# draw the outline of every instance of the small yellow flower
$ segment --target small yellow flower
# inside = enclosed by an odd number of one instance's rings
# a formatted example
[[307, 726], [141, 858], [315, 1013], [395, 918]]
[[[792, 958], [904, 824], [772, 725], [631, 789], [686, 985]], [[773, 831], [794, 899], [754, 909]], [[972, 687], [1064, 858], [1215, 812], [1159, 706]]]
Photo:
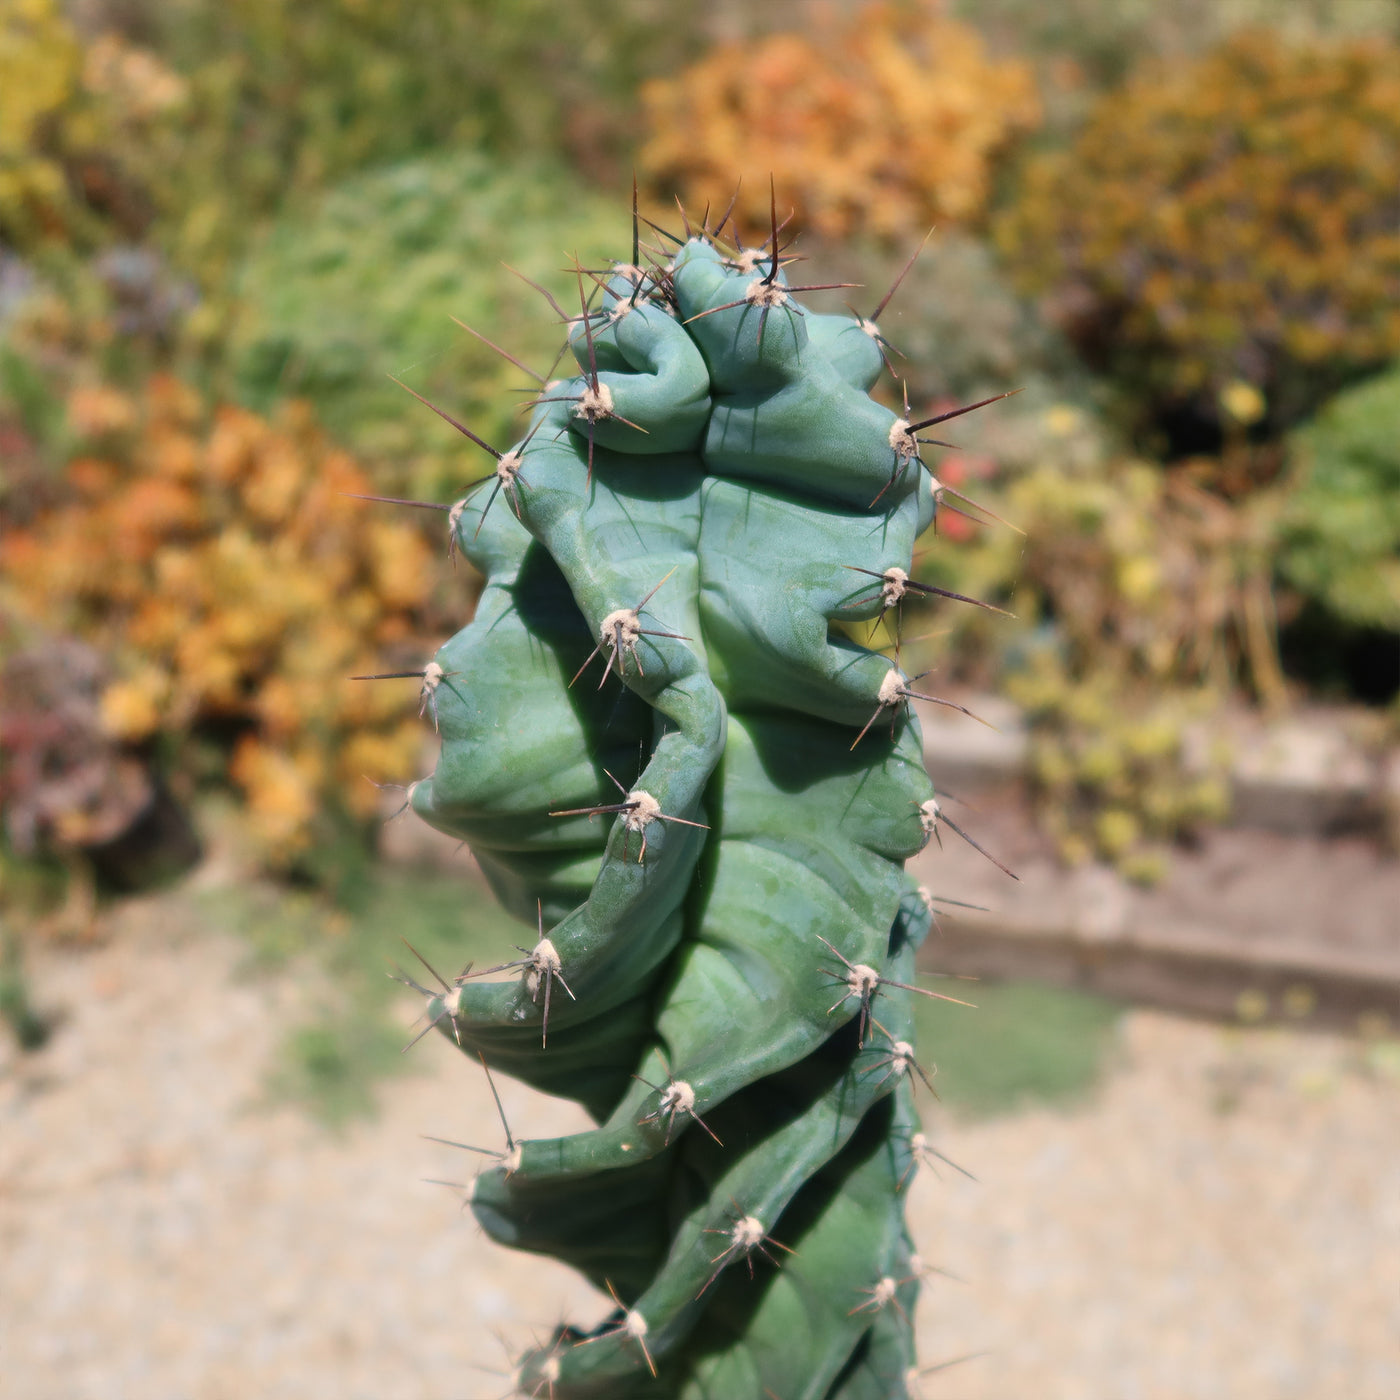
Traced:
[[1054, 404], [1046, 411], [1044, 417], [1044, 426], [1048, 435], [1054, 438], [1068, 438], [1080, 427], [1082, 417], [1078, 409], [1068, 404]]
[[1219, 402], [1223, 411], [1238, 424], [1245, 427], [1251, 426], [1262, 419], [1266, 411], [1266, 401], [1258, 389], [1245, 381], [1233, 380], [1224, 386], [1219, 393]]
[[1117, 571], [1119, 591], [1126, 602], [1139, 606], [1147, 602], [1158, 589], [1161, 579], [1161, 568], [1158, 560], [1150, 555], [1143, 554], [1120, 560]]
[[1132, 813], [1121, 809], [1109, 809], [1099, 814], [1095, 824], [1095, 835], [1100, 851], [1111, 860], [1126, 855], [1141, 837], [1140, 823]]

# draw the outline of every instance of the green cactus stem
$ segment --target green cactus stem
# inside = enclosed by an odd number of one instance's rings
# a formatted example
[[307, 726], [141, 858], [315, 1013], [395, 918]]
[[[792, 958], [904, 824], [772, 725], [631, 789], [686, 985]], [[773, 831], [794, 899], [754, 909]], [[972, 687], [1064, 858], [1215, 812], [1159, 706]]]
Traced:
[[926, 1149], [914, 1101], [923, 1073], [913, 1051], [914, 956], [929, 927], [931, 905], [902, 869], [940, 822], [912, 706], [925, 698], [886, 654], [858, 645], [836, 624], [882, 617], [938, 502], [921, 466], [919, 429], [870, 397], [885, 349], [873, 323], [801, 306], [783, 268], [776, 220], [767, 250], [739, 252], [709, 233], [679, 241], [664, 265], [617, 264], [568, 328], [578, 375], [540, 390], [525, 439], [448, 514], [453, 544], [486, 578], [475, 617], [420, 673], [442, 744], [436, 770], [409, 790], [416, 814], [469, 844], [498, 898], [538, 936], [521, 957], [420, 990], [430, 1025], [492, 1068], [582, 1104], [597, 1126], [569, 1137], [515, 1142], [472, 1186], [471, 1209], [494, 1241], [564, 1259], [616, 1299], [616, 1313], [587, 1332], [566, 1327], [520, 1362], [520, 1394], [577, 1397], [873, 1398], [905, 1395], [920, 1269], [903, 1218], [904, 1193]]

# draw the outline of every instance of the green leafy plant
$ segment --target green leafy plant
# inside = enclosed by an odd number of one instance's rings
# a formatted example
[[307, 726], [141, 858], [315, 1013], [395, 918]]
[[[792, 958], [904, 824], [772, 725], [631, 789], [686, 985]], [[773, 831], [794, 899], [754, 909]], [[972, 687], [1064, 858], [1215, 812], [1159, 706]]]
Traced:
[[588, 257], [604, 239], [611, 211], [603, 200], [558, 166], [537, 162], [507, 163], [466, 151], [445, 153], [354, 176], [315, 198], [296, 201], [257, 244], [236, 281], [241, 310], [230, 342], [231, 388], [237, 399], [265, 413], [288, 393], [310, 398], [327, 427], [357, 454], [378, 464], [382, 484], [390, 489], [430, 493], [460, 479], [462, 449], [438, 421], [403, 413], [404, 395], [390, 374], [447, 403], [488, 437], [509, 431], [511, 399], [504, 391], [527, 382], [524, 375], [479, 339], [461, 334], [451, 317], [475, 327], [510, 326], [496, 335], [522, 362], [545, 369], [557, 348], [557, 333], [528, 314], [536, 293], [500, 267], [492, 278], [463, 279], [463, 264], [492, 266], [496, 250], [509, 241], [511, 264], [519, 273], [562, 292], [560, 244]]
[[602, 296], [572, 319], [568, 343], [582, 372], [539, 393], [525, 439], [504, 453], [486, 444], [495, 468], [447, 513], [453, 545], [486, 576], [475, 618], [421, 670], [422, 699], [443, 739], [435, 772], [408, 789], [413, 811], [469, 844], [503, 906], [533, 929], [532, 947], [418, 989], [431, 1027], [489, 1066], [584, 1105], [599, 1126], [569, 1138], [504, 1142], [469, 1193], [475, 1216], [494, 1240], [568, 1261], [617, 1300], [618, 1312], [590, 1332], [566, 1326], [522, 1360], [516, 1385], [527, 1396], [904, 1396], [914, 1359], [911, 1319], [921, 1270], [902, 1216], [905, 1191], [928, 1150], [915, 1105], [914, 955], [929, 926], [934, 897], [913, 884], [902, 863], [948, 826], [923, 765], [914, 684], [891, 658], [856, 643], [839, 624], [880, 617], [901, 603], [915, 539], [933, 520], [938, 500], [919, 468], [923, 430], [870, 398], [884, 350], [873, 324], [804, 308], [784, 272], [775, 213], [766, 249], [729, 248], [710, 232], [681, 241], [664, 265], [618, 264], [596, 276]]
[[1393, 368], [1337, 397], [1290, 441], [1293, 471], [1280, 528], [1279, 570], [1285, 579], [1302, 594], [1323, 604], [1332, 615], [1352, 626], [1400, 631], [1400, 367]]

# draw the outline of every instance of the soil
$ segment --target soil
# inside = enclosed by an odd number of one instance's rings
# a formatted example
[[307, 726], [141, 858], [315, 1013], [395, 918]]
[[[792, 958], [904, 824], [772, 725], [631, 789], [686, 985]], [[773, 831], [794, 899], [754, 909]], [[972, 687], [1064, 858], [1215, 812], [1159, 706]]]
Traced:
[[[299, 1400], [493, 1400], [510, 1392], [508, 1355], [564, 1317], [593, 1323], [609, 1306], [561, 1266], [490, 1245], [447, 1188], [422, 1179], [469, 1180], [474, 1158], [420, 1138], [425, 1132], [497, 1148], [501, 1134], [481, 1073], [434, 1036], [414, 1050], [418, 1074], [383, 1084], [380, 1116], [334, 1137], [264, 1090], [285, 1028], [324, 989], [313, 974], [249, 972], [247, 944], [192, 922], [189, 902], [168, 896], [127, 903], [107, 945], [86, 951], [38, 950], [29, 969], [42, 1000], [66, 1018], [41, 1052], [0, 1051], [0, 1368], [6, 1400]], [[1110, 1069], [1091, 1100], [1069, 1111], [1037, 1109], [982, 1123], [950, 1119], [930, 1099], [925, 1117], [940, 1149], [979, 1179], [921, 1172], [911, 1188], [910, 1222], [931, 1266], [917, 1320], [926, 1363], [980, 1356], [924, 1377], [928, 1400], [1390, 1400], [1400, 1392], [1400, 1045], [1290, 1030], [1232, 1030], [1139, 1010], [1125, 1016]], [[503, 1083], [506, 1112], [517, 1138], [584, 1127], [578, 1111]]]

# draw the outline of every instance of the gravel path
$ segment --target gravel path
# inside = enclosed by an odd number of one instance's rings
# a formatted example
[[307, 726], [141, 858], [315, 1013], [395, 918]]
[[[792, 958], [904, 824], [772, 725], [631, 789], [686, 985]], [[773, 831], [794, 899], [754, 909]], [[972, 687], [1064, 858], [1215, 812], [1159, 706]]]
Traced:
[[[281, 1029], [316, 987], [315, 978], [237, 976], [247, 948], [233, 938], [192, 932], [178, 898], [128, 906], [112, 944], [88, 953], [44, 952], [31, 968], [44, 1001], [63, 1005], [69, 1017], [46, 1050], [22, 1060], [0, 1048], [0, 1395], [10, 1400], [493, 1400], [508, 1393], [506, 1351], [562, 1316], [595, 1321], [607, 1307], [563, 1267], [492, 1247], [431, 1176], [464, 1179], [463, 1154], [420, 1140], [425, 1132], [494, 1144], [499, 1133], [482, 1078], [431, 1037], [418, 1052], [421, 1074], [385, 1085], [382, 1116], [335, 1139], [262, 1094]], [[941, 1148], [980, 1179], [921, 1174], [912, 1188], [911, 1218], [926, 1259], [963, 1281], [931, 1275], [918, 1318], [926, 1361], [986, 1353], [924, 1380], [927, 1400], [1393, 1400], [1400, 1392], [1400, 1065], [1387, 1047], [1286, 1032], [1229, 1032], [1152, 1013], [1127, 1016], [1113, 1068], [1093, 1102], [1071, 1112], [1036, 1111], [977, 1125], [931, 1118]], [[503, 1084], [512, 1129], [523, 1138], [583, 1126], [578, 1113]]]

